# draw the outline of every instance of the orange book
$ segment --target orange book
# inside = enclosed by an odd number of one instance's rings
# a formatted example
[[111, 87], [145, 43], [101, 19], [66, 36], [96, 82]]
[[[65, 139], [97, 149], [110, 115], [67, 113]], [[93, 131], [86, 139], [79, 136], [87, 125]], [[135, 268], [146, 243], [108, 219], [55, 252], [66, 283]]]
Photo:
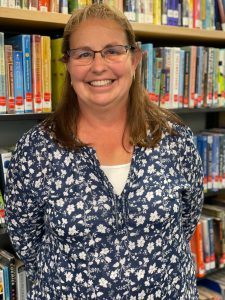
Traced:
[[33, 100], [33, 112], [38, 113], [42, 112], [42, 97], [41, 99], [42, 93], [42, 61], [41, 40], [41, 36], [39, 35], [33, 34], [35, 35], [31, 35], [31, 39], [32, 57], [32, 80]]
[[191, 251], [194, 257], [195, 257], [196, 269], [196, 274], [198, 278], [204, 277], [205, 273], [204, 255], [203, 250], [203, 244], [202, 225], [200, 221], [199, 221], [196, 227], [196, 229], [193, 235], [190, 243], [191, 247]]
[[50, 0], [38, 0], [38, 10], [43, 12], [47, 12], [50, 11]]

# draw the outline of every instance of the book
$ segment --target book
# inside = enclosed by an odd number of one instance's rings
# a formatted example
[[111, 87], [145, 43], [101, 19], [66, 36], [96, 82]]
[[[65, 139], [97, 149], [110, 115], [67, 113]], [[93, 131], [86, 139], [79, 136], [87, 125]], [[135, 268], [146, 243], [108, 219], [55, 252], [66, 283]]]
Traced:
[[10, 267], [8, 262], [4, 258], [0, 256], [0, 270], [4, 271], [3, 272], [4, 290], [4, 296], [5, 300], [11, 300], [11, 296], [10, 281]]
[[196, 275], [199, 279], [200, 278], [204, 277], [205, 273], [204, 255], [203, 250], [203, 242], [202, 229], [202, 225], [200, 221], [197, 224], [195, 231], [190, 241], [191, 249], [192, 254], [194, 254], [196, 266]]
[[4, 270], [0, 269], [0, 300], [5, 300], [4, 289], [4, 278], [3, 271]]
[[26, 300], [27, 298], [28, 286], [26, 273], [25, 269], [25, 265], [24, 264], [21, 260], [17, 259], [16, 260], [16, 273], [17, 291], [17, 300]]
[[4, 225], [5, 223], [5, 212], [4, 203], [3, 196], [1, 190], [0, 191], [0, 227]]
[[4, 46], [5, 52], [5, 61], [6, 89], [6, 109], [7, 113], [15, 113], [15, 108], [14, 89], [14, 85], [13, 66], [13, 50], [12, 45], [6, 45]]
[[5, 58], [4, 41], [4, 33], [2, 32], [0, 32], [0, 114], [5, 114], [6, 112], [6, 84], [5, 63]]
[[36, 34], [32, 34], [31, 37], [32, 60], [32, 88], [33, 94], [32, 92], [33, 104], [33, 110], [35, 113], [39, 113], [43, 111], [42, 104], [42, 50], [41, 39], [41, 35]]
[[200, 221], [202, 225], [203, 244], [203, 248], [204, 260], [205, 270], [208, 271], [212, 269], [211, 262], [211, 257], [210, 240], [210, 236], [209, 229], [210, 231], [209, 225], [210, 217], [209, 217], [205, 215], [201, 215]]
[[153, 65], [153, 44], [151, 43], [147, 43], [145, 44], [141, 44], [141, 47], [144, 52], [146, 52], [147, 60], [147, 85], [146, 87], [149, 93], [151, 93], [153, 92], [152, 83]]
[[190, 108], [194, 108], [195, 106], [195, 90], [196, 72], [197, 53], [197, 46], [186, 46], [180, 48], [190, 53], [186, 59], [189, 59], [188, 65], [189, 69], [185, 71], [188, 71], [188, 107]]
[[223, 300], [222, 295], [204, 286], [198, 286], [199, 298], [199, 300]]
[[41, 57], [42, 63], [42, 78], [41, 76], [42, 82], [41, 84], [42, 88], [42, 97], [41, 95], [42, 101], [42, 108], [43, 112], [47, 113], [52, 111], [52, 104], [51, 85], [51, 41], [49, 36], [41, 36], [42, 54], [42, 59]]
[[213, 223], [214, 237], [215, 255], [216, 268], [222, 268], [225, 266], [225, 262], [223, 252], [223, 227], [222, 220], [219, 218], [213, 217]]
[[132, 22], [132, 21], [135, 22], [136, 20], [136, 1], [134, 0], [124, 0], [124, 14], [127, 18], [128, 20]]
[[38, 0], [38, 10], [43, 12], [47, 12], [50, 11], [50, 0]]
[[1, 150], [0, 148], [0, 188], [2, 192], [2, 194], [4, 194], [4, 190], [7, 178], [8, 169], [10, 161], [12, 156], [12, 152], [6, 149], [2, 148]]
[[57, 105], [60, 101], [62, 96], [62, 92], [65, 79], [65, 73], [66, 69], [65, 68], [65, 64], [61, 61], [62, 55], [61, 51], [62, 43], [63, 38], [58, 38], [51, 40], [51, 50], [52, 48], [51, 57], [51, 67], [52, 87], [52, 109], [55, 110], [57, 106]]
[[0, 259], [4, 258], [4, 260], [8, 262], [10, 275], [10, 290], [11, 300], [17, 300], [16, 283], [16, 270], [15, 259], [14, 255], [13, 255], [7, 251], [2, 249], [0, 249]]
[[223, 260], [224, 262], [225, 254], [225, 211], [221, 206], [213, 204], [204, 204], [203, 206], [203, 210], [202, 210], [204, 214], [209, 215], [209, 216], [217, 218], [221, 220], [222, 227], [223, 241], [222, 239], [223, 245]]
[[8, 38], [7, 39], [7, 45], [8, 43], [12, 45], [14, 50], [21, 51], [22, 51], [23, 72], [24, 93], [23, 97], [24, 99], [24, 111], [27, 112], [33, 112], [32, 95], [32, 82], [31, 61], [31, 42], [30, 35], [26, 34], [21, 34]]
[[172, 47], [171, 50], [170, 55], [171, 53], [171, 61], [170, 74], [169, 99], [169, 107], [172, 108], [179, 108], [179, 104], [178, 100], [179, 94], [179, 85], [180, 59], [180, 48], [176, 47]]
[[24, 107], [24, 87], [23, 68], [23, 55], [22, 51], [13, 50], [13, 77], [14, 89], [15, 109], [15, 113], [24, 113], [25, 108]]

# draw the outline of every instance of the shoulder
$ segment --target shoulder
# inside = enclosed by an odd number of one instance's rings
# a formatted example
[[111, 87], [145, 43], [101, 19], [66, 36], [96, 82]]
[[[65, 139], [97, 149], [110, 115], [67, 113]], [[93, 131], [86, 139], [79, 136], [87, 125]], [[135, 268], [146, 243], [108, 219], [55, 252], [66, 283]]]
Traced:
[[44, 123], [42, 122], [33, 127], [22, 135], [22, 137], [17, 141], [14, 153], [14, 156], [19, 156], [23, 155], [24, 157], [27, 156], [34, 156], [34, 157], [38, 155], [38, 153], [42, 153], [48, 149], [46, 148], [51, 148], [54, 144], [54, 140], [53, 135], [49, 129], [49, 131], [44, 128]]
[[165, 138], [167, 139], [171, 139], [176, 140], [180, 142], [182, 141], [184, 142], [188, 140], [193, 140], [194, 136], [193, 132], [192, 131], [188, 126], [184, 124], [180, 124], [169, 122], [168, 121], [169, 129], [171, 130], [165, 130], [163, 131], [162, 140]]

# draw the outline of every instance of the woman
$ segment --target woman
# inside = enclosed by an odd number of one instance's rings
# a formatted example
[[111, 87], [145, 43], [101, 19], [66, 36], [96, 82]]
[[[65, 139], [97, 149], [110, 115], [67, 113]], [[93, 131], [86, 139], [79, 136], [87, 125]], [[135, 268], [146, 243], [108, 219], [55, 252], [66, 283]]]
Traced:
[[19, 141], [10, 167], [6, 195], [6, 211], [9, 234], [16, 251], [25, 264], [28, 275], [33, 282], [28, 299], [42, 300], [47, 299], [125, 299], [130, 300], [139, 299], [174, 299], [193, 300], [198, 299], [194, 266], [189, 247], [189, 242], [200, 216], [203, 196], [202, 170], [199, 156], [193, 143], [191, 131], [170, 113], [157, 107], [149, 102], [148, 96], [140, 84], [138, 67], [141, 57], [140, 51], [136, 46], [133, 30], [125, 17], [104, 5], [95, 4], [73, 13], [64, 31], [63, 56], [67, 69], [63, 100], [52, 118], [32, 129]]

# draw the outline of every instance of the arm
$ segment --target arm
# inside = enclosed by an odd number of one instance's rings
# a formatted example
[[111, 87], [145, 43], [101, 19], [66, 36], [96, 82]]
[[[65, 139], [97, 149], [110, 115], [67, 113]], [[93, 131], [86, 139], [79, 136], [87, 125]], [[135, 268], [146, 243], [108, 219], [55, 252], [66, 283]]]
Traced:
[[201, 159], [193, 140], [193, 135], [190, 129], [187, 129], [184, 135], [183, 140], [181, 144], [181, 157], [180, 155], [181, 163], [181, 171], [187, 183], [187, 189], [183, 192], [182, 199], [182, 222], [184, 231], [187, 241], [190, 240], [197, 224], [200, 218], [204, 198], [204, 194], [203, 192], [204, 188], [203, 183], [203, 171]]
[[43, 218], [44, 214], [43, 207], [43, 195], [42, 188], [44, 185], [43, 159], [39, 150], [35, 138], [28, 134], [21, 139], [18, 143], [15, 152], [11, 161], [8, 176], [5, 195], [6, 220], [9, 236], [16, 252], [20, 258], [24, 261], [28, 275], [31, 280], [34, 280], [36, 271], [37, 257], [38, 251], [41, 244], [44, 231], [44, 225]]

